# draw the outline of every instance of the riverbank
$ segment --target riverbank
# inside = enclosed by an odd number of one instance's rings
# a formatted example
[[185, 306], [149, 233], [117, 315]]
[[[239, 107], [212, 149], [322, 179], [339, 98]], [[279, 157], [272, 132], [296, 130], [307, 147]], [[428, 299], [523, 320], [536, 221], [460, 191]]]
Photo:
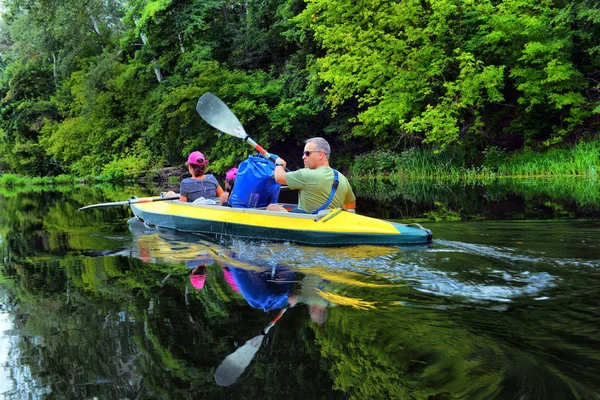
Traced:
[[385, 175], [403, 178], [430, 179], [455, 181], [464, 180], [472, 181], [492, 179], [498, 177], [581, 177], [596, 178], [600, 173], [600, 143], [596, 141], [582, 142], [573, 147], [553, 148], [543, 152], [535, 152], [529, 149], [509, 154], [494, 146], [475, 156], [469, 155], [462, 149], [447, 149], [436, 153], [433, 149], [412, 149], [399, 153], [388, 151], [378, 151], [356, 156], [352, 169], [353, 176], [376, 175]]
[[184, 169], [177, 167], [166, 167], [156, 171], [145, 172], [144, 175], [137, 178], [108, 179], [104, 176], [79, 177], [67, 174], [63, 174], [56, 176], [32, 177], [22, 176], [11, 173], [5, 173], [0, 175], [0, 186], [9, 187], [48, 185], [84, 183], [103, 183], [107, 182], [120, 183], [129, 183], [133, 182], [150, 183], [148, 182], [177, 184], [185, 177], [186, 173]]
[[[550, 149], [544, 152], [535, 152], [529, 149], [509, 154], [495, 147], [489, 148], [476, 157], [468, 155], [461, 149], [448, 149], [436, 153], [433, 149], [411, 149], [401, 152], [379, 151], [358, 155], [353, 162], [350, 173], [355, 179], [379, 177], [388, 177], [392, 179], [421, 179], [445, 181], [463, 181], [472, 182], [493, 180], [498, 178], [571, 177], [583, 177], [593, 179], [600, 177], [600, 142], [581, 142], [577, 146]], [[165, 167], [156, 171], [145, 171], [143, 176], [137, 178], [121, 176], [78, 177], [64, 174], [53, 177], [26, 177], [8, 173], [0, 175], [0, 186], [13, 186], [59, 184], [83, 182], [152, 182], [177, 184], [183, 177], [185, 170], [177, 167]]]

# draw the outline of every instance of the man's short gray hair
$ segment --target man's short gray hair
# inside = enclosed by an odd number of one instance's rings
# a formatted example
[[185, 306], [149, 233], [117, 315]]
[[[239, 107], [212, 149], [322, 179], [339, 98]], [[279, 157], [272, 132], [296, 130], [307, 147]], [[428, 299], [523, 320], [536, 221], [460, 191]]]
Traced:
[[324, 152], [327, 158], [331, 157], [330, 156], [331, 150], [329, 143], [324, 138], [320, 137], [313, 137], [315, 138], [310, 138], [305, 141], [305, 143], [307, 143], [312, 142], [316, 144], [316, 150]]

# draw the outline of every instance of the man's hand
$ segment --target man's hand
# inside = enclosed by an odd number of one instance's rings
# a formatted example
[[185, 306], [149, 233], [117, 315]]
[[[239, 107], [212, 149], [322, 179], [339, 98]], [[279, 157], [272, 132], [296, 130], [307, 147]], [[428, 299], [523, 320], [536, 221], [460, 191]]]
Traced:
[[277, 163], [281, 163], [283, 165], [284, 169], [286, 168], [287, 164], [287, 162], [283, 159], [279, 157], [279, 159], [278, 157], [275, 161], [276, 165]]

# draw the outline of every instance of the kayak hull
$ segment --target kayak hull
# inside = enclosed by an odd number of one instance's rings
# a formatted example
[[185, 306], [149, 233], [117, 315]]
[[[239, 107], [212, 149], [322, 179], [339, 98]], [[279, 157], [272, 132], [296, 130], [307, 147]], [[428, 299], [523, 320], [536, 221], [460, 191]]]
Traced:
[[367, 244], [391, 244], [400, 245], [429, 243], [432, 239], [432, 232], [417, 225], [406, 225], [364, 216], [337, 209], [331, 210], [318, 216], [312, 215], [252, 209], [232, 208], [213, 205], [185, 203], [177, 201], [129, 204], [134, 215], [146, 223], [160, 227], [173, 229], [181, 231], [221, 235], [251, 239], [260, 239], [274, 241], [284, 241], [321, 246]]

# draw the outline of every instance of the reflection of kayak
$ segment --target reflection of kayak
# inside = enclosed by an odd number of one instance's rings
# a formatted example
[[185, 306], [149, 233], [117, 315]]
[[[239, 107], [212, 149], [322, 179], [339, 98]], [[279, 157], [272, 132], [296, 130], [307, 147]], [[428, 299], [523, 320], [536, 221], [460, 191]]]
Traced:
[[306, 214], [268, 211], [261, 209], [232, 208], [215, 205], [184, 203], [177, 201], [164, 201], [160, 202], [134, 203], [129, 205], [137, 217], [149, 224], [183, 231], [224, 235], [245, 238], [275, 240], [317, 245], [386, 244], [422, 244], [430, 242], [432, 238], [431, 232], [417, 224], [405, 225], [351, 213], [338, 209], [331, 210], [318, 216]]

